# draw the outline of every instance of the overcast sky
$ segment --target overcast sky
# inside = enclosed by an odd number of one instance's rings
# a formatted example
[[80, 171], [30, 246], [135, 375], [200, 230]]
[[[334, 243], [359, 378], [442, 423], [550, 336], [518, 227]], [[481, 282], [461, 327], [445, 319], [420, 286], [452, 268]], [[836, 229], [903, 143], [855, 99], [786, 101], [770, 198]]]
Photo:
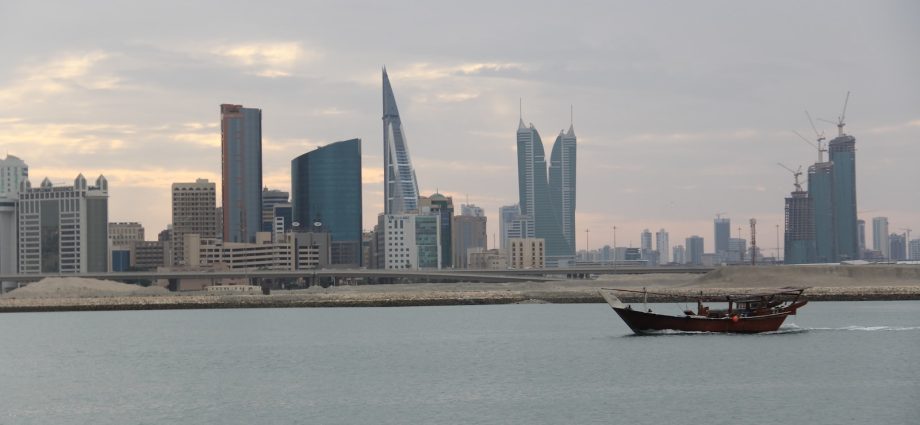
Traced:
[[[870, 225], [873, 216], [888, 216], [892, 232], [911, 226], [920, 237], [920, 2], [681, 2], [479, 2], [337, 2], [169, 1], [135, 2], [4, 0], [0, 6], [0, 148], [27, 161], [33, 185], [45, 177], [69, 184], [80, 171], [91, 181], [100, 173], [110, 179], [110, 221], [141, 221], [150, 240], [170, 222], [170, 183], [205, 178], [220, 182], [219, 103], [237, 103], [263, 110], [263, 165], [265, 185], [289, 191], [291, 159], [320, 145], [356, 137], [363, 139], [364, 223], [370, 229], [383, 207], [380, 66], [388, 66], [422, 194], [452, 194], [457, 209], [467, 200], [487, 209], [490, 235], [498, 232], [497, 208], [518, 202], [515, 139], [521, 97], [524, 120], [538, 128], [548, 151], [558, 131], [569, 126], [571, 104], [578, 141], [576, 245], [593, 249], [611, 243], [614, 225], [619, 246], [638, 246], [641, 229], [668, 229], [672, 247], [694, 233], [705, 237], [707, 251], [712, 251], [712, 219], [717, 212], [732, 218], [733, 237], [752, 216], [758, 218], [759, 244], [773, 254], [777, 223], [782, 229], [783, 199], [793, 187], [792, 175], [775, 164], [807, 167], [818, 154], [790, 131], [813, 135], [803, 110], [832, 121], [840, 114], [846, 91], [852, 90], [845, 129], [857, 139], [858, 211]], [[833, 136], [837, 128], [819, 121], [819, 129]]]

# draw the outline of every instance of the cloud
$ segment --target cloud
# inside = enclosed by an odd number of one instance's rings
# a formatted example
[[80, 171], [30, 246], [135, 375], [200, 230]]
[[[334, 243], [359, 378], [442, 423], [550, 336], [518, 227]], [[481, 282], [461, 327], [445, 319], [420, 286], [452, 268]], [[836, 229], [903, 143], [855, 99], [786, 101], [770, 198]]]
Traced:
[[226, 45], [212, 49], [212, 53], [230, 60], [245, 68], [249, 68], [251, 73], [260, 77], [273, 78], [291, 76], [294, 68], [301, 61], [315, 59], [320, 56], [318, 52], [305, 50], [298, 42], [275, 42], [273, 43], [257, 43]]
[[110, 90], [119, 87], [120, 80], [117, 76], [100, 71], [97, 65], [111, 56], [101, 50], [82, 53], [70, 53], [62, 55], [40, 62], [20, 67], [16, 73], [19, 77], [9, 86], [0, 88], [0, 102], [9, 102], [20, 103], [30, 101], [43, 101], [47, 96], [55, 95], [79, 89], [88, 90]]
[[125, 146], [124, 140], [136, 134], [136, 128], [129, 125], [94, 123], [31, 123], [16, 119], [0, 122], [0, 145], [10, 149], [17, 149], [35, 155], [68, 154], [74, 153], [89, 154], [104, 151], [118, 150]]
[[[486, 75], [499, 76], [509, 72], [520, 73], [526, 71], [526, 67], [522, 64], [518, 63], [464, 63], [456, 65], [436, 65], [429, 63], [414, 63], [405, 68], [389, 72], [396, 78], [400, 80], [433, 80], [445, 78], [453, 76], [465, 76]], [[379, 80], [378, 76], [375, 81]]]

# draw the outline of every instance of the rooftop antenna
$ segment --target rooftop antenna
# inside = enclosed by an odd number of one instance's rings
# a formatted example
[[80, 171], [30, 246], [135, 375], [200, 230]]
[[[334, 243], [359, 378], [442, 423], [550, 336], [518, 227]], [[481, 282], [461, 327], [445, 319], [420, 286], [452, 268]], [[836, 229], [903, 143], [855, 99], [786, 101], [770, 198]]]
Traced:
[[519, 100], [519, 118], [522, 122], [522, 97], [520, 97]]
[[802, 188], [798, 178], [802, 175], [802, 168], [800, 165], [796, 171], [787, 166], [781, 163], [776, 163], [780, 166], [792, 173], [793, 173], [795, 181], [794, 185], [796, 192], [802, 192]]
[[833, 124], [837, 125], [838, 131], [838, 137], [844, 135], [843, 128], [845, 125], [845, 117], [846, 111], [848, 104], [848, 100], [850, 95], [850, 91], [848, 91], [846, 96], [845, 101], [842, 112], [840, 116], [838, 116], [837, 122], [835, 122], [819, 118], [819, 120]]
[[573, 105], [570, 105], [570, 127], [573, 127], [573, 121], [574, 123], [573, 114], [574, 116], [573, 108], [574, 110]]
[[818, 151], [818, 163], [824, 163], [824, 157], [823, 153], [828, 151], [825, 147], [821, 144], [822, 138], [817, 139], [817, 144], [813, 143], [809, 140], [796, 131], [793, 130], [793, 133], [797, 135], [800, 138]]
[[721, 219], [721, 216], [727, 213], [725, 212], [717, 212], [716, 214], [715, 212], [716, 219]]

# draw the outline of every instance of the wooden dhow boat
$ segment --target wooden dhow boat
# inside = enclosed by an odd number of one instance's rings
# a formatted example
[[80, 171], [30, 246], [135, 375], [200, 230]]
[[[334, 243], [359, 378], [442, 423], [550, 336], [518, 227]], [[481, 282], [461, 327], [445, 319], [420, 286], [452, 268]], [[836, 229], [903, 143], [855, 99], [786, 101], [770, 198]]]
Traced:
[[[634, 308], [631, 304], [625, 304], [615, 295], [616, 291], [643, 294], [643, 300], [647, 301], [648, 294], [672, 297], [675, 294], [656, 293], [645, 291], [601, 288], [600, 293], [635, 334], [652, 334], [664, 331], [732, 333], [758, 333], [776, 331], [787, 318], [808, 302], [803, 295], [806, 288], [784, 288], [776, 292], [749, 294], [740, 294], [705, 297], [702, 294], [696, 298], [697, 308], [695, 312], [689, 309], [685, 310], [682, 316], [665, 315], [652, 312], [644, 301], [642, 310]], [[727, 303], [727, 309], [714, 309], [705, 304], [714, 302]]]

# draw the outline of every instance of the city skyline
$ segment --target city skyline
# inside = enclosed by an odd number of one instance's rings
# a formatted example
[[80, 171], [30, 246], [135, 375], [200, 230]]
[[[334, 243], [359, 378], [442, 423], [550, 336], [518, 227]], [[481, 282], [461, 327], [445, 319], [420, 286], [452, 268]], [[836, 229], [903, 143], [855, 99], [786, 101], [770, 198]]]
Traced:
[[[579, 194], [575, 249], [584, 249], [587, 228], [592, 249], [611, 243], [613, 226], [617, 226], [619, 246], [637, 245], [642, 228], [666, 228], [675, 242], [699, 233], [712, 253], [711, 221], [717, 210], [741, 224], [756, 216], [759, 225], [758, 246], [772, 256], [774, 225], [782, 225], [783, 203], [793, 184], [775, 162], [808, 165], [814, 154], [788, 130], [809, 128], [801, 115], [805, 107], [824, 119], [837, 116], [846, 90], [852, 90], [847, 131], [859, 140], [857, 180], [860, 219], [887, 216], [893, 228], [920, 228], [920, 200], [909, 195], [918, 176], [920, 104], [913, 76], [920, 68], [916, 55], [906, 55], [919, 32], [906, 17], [918, 15], [915, 4], [845, 5], [832, 9], [810, 4], [791, 17], [779, 6], [726, 7], [737, 15], [732, 24], [715, 20], [711, 32], [666, 15], [655, 30], [631, 24], [629, 17], [650, 15], [657, 9], [649, 5], [573, 7], [566, 15], [585, 24], [554, 39], [514, 22], [511, 28], [539, 49], [472, 36], [459, 44], [445, 41], [451, 29], [494, 25], [520, 13], [546, 25], [549, 5], [531, 13], [500, 5], [479, 23], [457, 5], [433, 14], [458, 15], [442, 28], [395, 32], [392, 37], [406, 48], [371, 51], [360, 46], [360, 33], [337, 40], [322, 35], [329, 25], [297, 25], [275, 11], [256, 18], [252, 35], [218, 38], [196, 28], [194, 22], [215, 10], [193, 5], [176, 24], [182, 40], [159, 35], [153, 26], [137, 25], [140, 14], [153, 18], [167, 12], [158, 8], [131, 13], [131, 9], [61, 6], [66, 22], [43, 14], [42, 5], [4, 5], [3, 40], [31, 40], [27, 43], [7, 43], [0, 80], [0, 141], [7, 152], [28, 162], [33, 183], [48, 175], [57, 185], [81, 172], [111, 179], [110, 221], [141, 221], [152, 237], [169, 223], [170, 183], [220, 178], [219, 122], [213, 108], [225, 102], [263, 109], [264, 187], [290, 191], [289, 161], [300, 153], [348, 137], [361, 137], [367, 144], [363, 153], [364, 229], [370, 229], [383, 206], [378, 71], [384, 63], [401, 92], [400, 107], [409, 129], [420, 194], [438, 192], [482, 206], [489, 217], [489, 241], [498, 231], [498, 207], [516, 202], [514, 141], [509, 136], [521, 96], [527, 119], [544, 128], [564, 128], [571, 103], [579, 129]], [[814, 31], [813, 16], [860, 21], [860, 26], [845, 34]], [[37, 33], [23, 23], [37, 21], [73, 36], [67, 41]], [[370, 32], [379, 31], [377, 11], [348, 12]], [[120, 14], [123, 20], [88, 36], [78, 28]], [[706, 6], [675, 5], [682, 15], [706, 21]], [[773, 42], [756, 34], [771, 34], [773, 20], [786, 22], [788, 32]], [[344, 16], [345, 10], [328, 4], [312, 15]], [[738, 27], [737, 42], [708, 43]], [[615, 25], [598, 26], [594, 15], [611, 17]], [[618, 9], [616, 13], [590, 13], [593, 8]], [[559, 52], [561, 58], [545, 59], [546, 51]], [[396, 24], [406, 19], [384, 12]], [[671, 47], [676, 34], [687, 35]], [[693, 55], [681, 53], [690, 44]]]

